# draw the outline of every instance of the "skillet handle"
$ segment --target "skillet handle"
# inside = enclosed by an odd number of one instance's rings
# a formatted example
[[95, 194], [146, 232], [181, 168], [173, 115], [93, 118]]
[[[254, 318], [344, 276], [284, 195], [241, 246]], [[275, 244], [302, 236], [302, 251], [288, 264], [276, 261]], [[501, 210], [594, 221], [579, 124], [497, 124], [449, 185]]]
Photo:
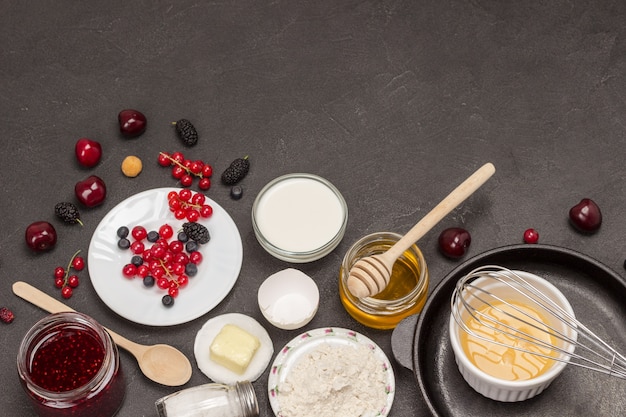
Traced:
[[415, 333], [418, 319], [418, 313], [407, 317], [398, 324], [393, 331], [391, 337], [391, 345], [393, 355], [397, 362], [409, 370], [413, 370], [413, 346], [415, 337]]

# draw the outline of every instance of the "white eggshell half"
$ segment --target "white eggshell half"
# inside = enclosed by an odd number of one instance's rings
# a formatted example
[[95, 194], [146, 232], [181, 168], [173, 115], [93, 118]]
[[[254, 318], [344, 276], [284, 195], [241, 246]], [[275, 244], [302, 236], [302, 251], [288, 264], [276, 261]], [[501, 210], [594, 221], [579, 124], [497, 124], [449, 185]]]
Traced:
[[296, 269], [287, 268], [268, 277], [258, 289], [258, 302], [262, 313], [269, 322], [280, 329], [291, 330], [300, 328], [310, 322], [316, 313], [319, 305], [319, 290], [315, 282], [306, 274]]
[[[214, 317], [208, 320], [197, 333], [194, 346], [194, 354], [199, 369], [214, 382], [226, 384], [233, 384], [238, 381], [248, 380], [252, 382], [259, 378], [267, 367], [274, 352], [273, 343], [264, 327], [251, 317], [238, 313], [230, 313]], [[238, 374], [223, 366], [212, 361], [210, 357], [210, 346], [217, 335], [226, 324], [231, 324], [239, 327], [259, 339], [260, 344], [244, 374]]]

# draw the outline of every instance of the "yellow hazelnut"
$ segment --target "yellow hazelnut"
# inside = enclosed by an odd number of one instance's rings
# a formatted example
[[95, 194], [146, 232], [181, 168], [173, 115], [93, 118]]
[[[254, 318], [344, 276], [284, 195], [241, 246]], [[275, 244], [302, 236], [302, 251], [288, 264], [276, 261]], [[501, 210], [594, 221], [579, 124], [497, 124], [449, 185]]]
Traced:
[[126, 157], [123, 161], [121, 167], [123, 173], [128, 177], [137, 177], [142, 170], [142, 161], [138, 157], [130, 155]]

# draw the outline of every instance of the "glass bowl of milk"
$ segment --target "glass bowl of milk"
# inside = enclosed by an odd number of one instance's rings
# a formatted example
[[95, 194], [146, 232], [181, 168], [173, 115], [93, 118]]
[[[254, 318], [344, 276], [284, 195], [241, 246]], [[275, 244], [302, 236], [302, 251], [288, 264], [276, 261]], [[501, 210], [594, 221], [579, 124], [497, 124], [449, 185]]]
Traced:
[[318, 260], [333, 251], [343, 238], [347, 224], [348, 210], [345, 200], [337, 188], [327, 180], [316, 175], [305, 173], [293, 173], [281, 176], [269, 182], [259, 193], [254, 202], [252, 209], [252, 224], [257, 240], [266, 251], [278, 259], [294, 263], [304, 263]]

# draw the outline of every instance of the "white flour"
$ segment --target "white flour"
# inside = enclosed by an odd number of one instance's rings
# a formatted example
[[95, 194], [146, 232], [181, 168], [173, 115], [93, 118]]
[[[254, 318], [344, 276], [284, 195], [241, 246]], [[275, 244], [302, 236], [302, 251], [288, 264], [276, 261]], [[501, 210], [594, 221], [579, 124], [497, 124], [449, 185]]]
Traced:
[[387, 376], [382, 363], [367, 346], [361, 345], [355, 347], [348, 345], [333, 345], [323, 343], [317, 348], [301, 358], [287, 376], [284, 382], [278, 386], [281, 415], [285, 417], [361, 417], [377, 415], [386, 405], [387, 392], [386, 387]]

